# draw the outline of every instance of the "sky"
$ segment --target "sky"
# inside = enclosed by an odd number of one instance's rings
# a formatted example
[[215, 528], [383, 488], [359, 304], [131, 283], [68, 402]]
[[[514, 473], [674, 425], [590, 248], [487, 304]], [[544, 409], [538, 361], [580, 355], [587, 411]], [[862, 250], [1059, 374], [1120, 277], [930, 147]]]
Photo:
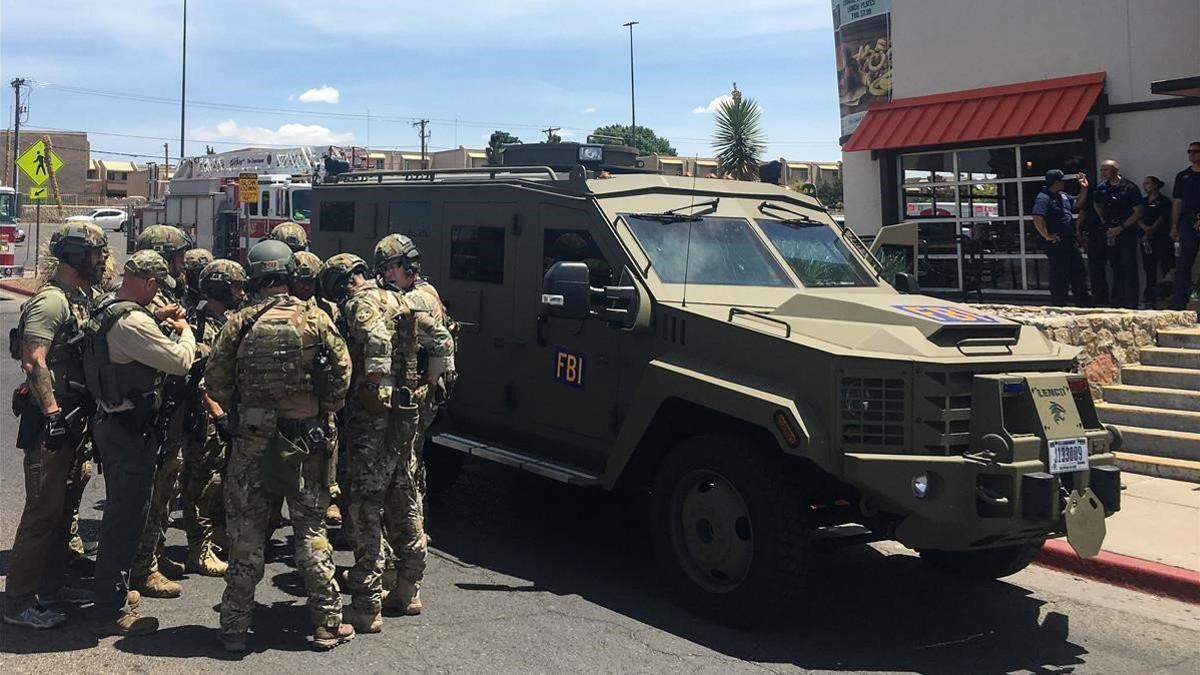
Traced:
[[[582, 140], [597, 126], [630, 121], [629, 21], [639, 21], [633, 32], [637, 121], [670, 140], [681, 155], [712, 156], [713, 102], [736, 86], [760, 104], [767, 145], [764, 159], [839, 160], [837, 95], [830, 0], [607, 0], [497, 0], [490, 2], [426, 2], [362, 0], [326, 3], [278, 0], [193, 0], [188, 4], [186, 156], [250, 146], [355, 145], [387, 149], [414, 149], [420, 146], [413, 120], [430, 119], [430, 148], [483, 147], [492, 130], [503, 129], [529, 142], [544, 139], [543, 128], [560, 126], [563, 140]], [[0, 0], [0, 124], [12, 128], [14, 77], [31, 81], [23, 128], [88, 131], [93, 156], [128, 157], [138, 162], [162, 157], [165, 141], [173, 158], [179, 155], [183, 0]]]

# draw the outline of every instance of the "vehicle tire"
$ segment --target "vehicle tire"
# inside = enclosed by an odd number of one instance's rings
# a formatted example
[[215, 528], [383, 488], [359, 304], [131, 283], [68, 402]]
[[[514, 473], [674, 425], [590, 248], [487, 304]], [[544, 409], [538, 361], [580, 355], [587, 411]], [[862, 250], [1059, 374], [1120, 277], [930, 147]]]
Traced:
[[126, 219], [126, 221], [122, 221], [117, 229], [118, 232], [126, 232], [128, 227], [129, 223]]
[[945, 573], [977, 580], [993, 580], [1013, 575], [1030, 565], [1042, 547], [1044, 538], [1032, 542], [995, 548], [967, 551], [949, 551], [933, 549], [920, 549], [919, 553], [922, 560], [931, 566]]
[[435, 500], [446, 493], [456, 482], [461, 472], [466, 456], [463, 452], [438, 445], [434, 443], [427, 437], [424, 444], [423, 453], [425, 472], [426, 495], [428, 499]]
[[663, 576], [687, 607], [716, 619], [742, 625], [757, 624], [800, 594], [810, 558], [809, 532], [798, 484], [782, 469], [780, 458], [746, 440], [731, 436], [702, 435], [681, 441], [660, 464], [654, 484], [651, 521], [656, 557]]

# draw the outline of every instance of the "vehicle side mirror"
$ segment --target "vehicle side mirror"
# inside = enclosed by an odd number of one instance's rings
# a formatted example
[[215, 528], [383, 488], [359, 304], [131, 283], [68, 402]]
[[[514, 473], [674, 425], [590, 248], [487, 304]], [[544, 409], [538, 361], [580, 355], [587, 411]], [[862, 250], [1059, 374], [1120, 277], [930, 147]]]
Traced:
[[583, 320], [593, 316], [591, 309], [591, 291], [589, 269], [585, 262], [555, 262], [544, 275], [543, 284], [542, 305], [547, 314], [554, 317]]
[[901, 294], [915, 294], [920, 292], [920, 288], [918, 280], [915, 276], [907, 272], [897, 272], [893, 284], [894, 288]]

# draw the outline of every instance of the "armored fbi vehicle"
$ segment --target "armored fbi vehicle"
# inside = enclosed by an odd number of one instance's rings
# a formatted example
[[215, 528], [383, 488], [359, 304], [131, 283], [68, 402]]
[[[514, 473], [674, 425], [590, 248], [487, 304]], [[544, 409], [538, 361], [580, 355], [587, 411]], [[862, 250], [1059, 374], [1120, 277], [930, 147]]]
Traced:
[[[826, 547], [891, 538], [915, 549], [926, 562], [948, 572], [993, 579], [1023, 570], [1046, 539], [1064, 535], [1081, 556], [1095, 555], [1105, 534], [1104, 518], [1119, 510], [1118, 432], [1099, 423], [1085, 379], [1072, 371], [1077, 349], [1047, 340], [1037, 330], [951, 302], [920, 295], [910, 274], [885, 278], [882, 267], [850, 229], [837, 225], [817, 200], [772, 184], [652, 174], [639, 169], [632, 147], [563, 143], [508, 147], [501, 165], [473, 169], [350, 173], [313, 188], [313, 248], [322, 256], [349, 250], [369, 259], [375, 242], [390, 231], [410, 235], [420, 249], [422, 264], [461, 326], [455, 394], [430, 437], [438, 452], [471, 454], [583, 487], [648, 489], [657, 559], [689, 605], [728, 617], [747, 618], [799, 591], [808, 556]], [[430, 477], [450, 462], [431, 454]]]

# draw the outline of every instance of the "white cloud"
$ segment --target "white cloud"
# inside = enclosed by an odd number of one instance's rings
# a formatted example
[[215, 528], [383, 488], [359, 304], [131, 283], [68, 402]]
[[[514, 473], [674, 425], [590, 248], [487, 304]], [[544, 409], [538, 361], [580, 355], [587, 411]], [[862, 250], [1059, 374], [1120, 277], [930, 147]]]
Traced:
[[300, 94], [297, 98], [300, 102], [311, 103], [317, 102], [321, 103], [338, 104], [340, 99], [340, 94], [339, 90], [328, 85], [323, 85], [318, 88], [311, 88]]
[[557, 132], [556, 132], [559, 137], [565, 139], [574, 137], [578, 134], [574, 131], [569, 129], [563, 129]]
[[596, 112], [597, 108], [593, 106], [585, 109], [583, 111], [584, 114], [591, 114]]
[[716, 111], [720, 105], [728, 101], [732, 101], [732, 96], [729, 94], [724, 94], [713, 99], [705, 106], [698, 106], [692, 110], [693, 114], [703, 114], [712, 113]]
[[251, 145], [279, 145], [283, 146], [318, 145], [338, 145], [351, 143], [354, 139], [354, 134], [349, 132], [335, 132], [324, 126], [313, 124], [287, 123], [275, 129], [252, 126], [242, 126], [233, 120], [225, 120], [210, 128], [199, 128], [193, 132], [195, 137], [203, 139], [239, 141]]

